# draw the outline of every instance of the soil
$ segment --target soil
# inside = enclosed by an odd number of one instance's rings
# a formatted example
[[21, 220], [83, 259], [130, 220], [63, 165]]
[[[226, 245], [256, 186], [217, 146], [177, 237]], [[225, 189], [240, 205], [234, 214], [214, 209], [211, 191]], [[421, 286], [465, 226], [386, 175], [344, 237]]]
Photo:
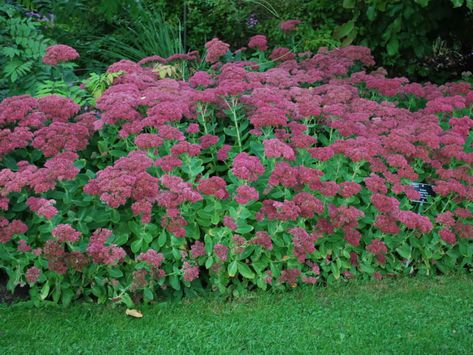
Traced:
[[17, 286], [12, 294], [8, 289], [7, 291], [7, 285], [8, 279], [7, 275], [4, 271], [0, 269], [0, 304], [5, 303], [10, 304], [24, 300], [29, 299], [29, 291], [28, 293], [29, 288], [28, 286], [22, 287]]

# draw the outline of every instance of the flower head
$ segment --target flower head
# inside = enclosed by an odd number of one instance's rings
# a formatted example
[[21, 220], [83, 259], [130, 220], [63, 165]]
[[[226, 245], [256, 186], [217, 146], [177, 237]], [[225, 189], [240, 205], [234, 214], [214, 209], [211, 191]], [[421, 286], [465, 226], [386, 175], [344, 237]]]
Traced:
[[282, 31], [286, 32], [290, 32], [295, 30], [297, 25], [298, 25], [302, 22], [299, 20], [286, 20], [288, 21], [281, 22], [279, 26]]
[[268, 49], [266, 36], [262, 35], [256, 35], [252, 37], [251, 37], [249, 41], [248, 46], [250, 48], [255, 48], [259, 50], [260, 51], [264, 51]]
[[220, 57], [224, 55], [228, 52], [230, 47], [229, 44], [225, 43], [221, 41], [217, 38], [213, 38], [213, 39], [205, 44], [205, 48], [207, 49], [207, 54], [205, 60], [206, 62], [211, 63], [217, 62]]
[[43, 58], [43, 63], [54, 66], [60, 63], [69, 61], [74, 60], [79, 57], [79, 53], [73, 48], [69, 46], [65, 45], [52, 45], [47, 48], [45, 54]]

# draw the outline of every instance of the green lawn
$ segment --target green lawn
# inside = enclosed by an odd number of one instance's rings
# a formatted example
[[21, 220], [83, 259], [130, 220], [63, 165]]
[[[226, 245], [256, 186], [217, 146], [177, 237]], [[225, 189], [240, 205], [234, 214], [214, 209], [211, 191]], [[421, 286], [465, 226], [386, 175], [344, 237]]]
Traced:
[[29, 308], [19, 305], [12, 306], [0, 305], [0, 353], [11, 354], [35, 353], [46, 354], [109, 354], [147, 353], [210, 354], [326, 354], [330, 353], [361, 354], [383, 353], [390, 354], [410, 353], [427, 354], [473, 354], [473, 276], [451, 276], [426, 279], [422, 278], [392, 280], [370, 283], [310, 288], [283, 294], [259, 294], [232, 302], [204, 299], [174, 303], [165, 303], [141, 308], [145, 317], [136, 319], [125, 316], [125, 308], [84, 304], [76, 305], [66, 309], [59, 307]]

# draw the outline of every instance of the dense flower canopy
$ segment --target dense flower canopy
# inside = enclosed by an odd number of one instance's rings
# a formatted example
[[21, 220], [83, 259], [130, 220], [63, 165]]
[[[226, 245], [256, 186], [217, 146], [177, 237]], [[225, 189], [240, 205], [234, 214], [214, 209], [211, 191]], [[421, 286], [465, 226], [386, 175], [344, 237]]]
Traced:
[[[472, 265], [473, 220], [473, 136], [471, 112], [473, 91], [467, 82], [441, 85], [411, 83], [406, 78], [387, 78], [385, 72], [373, 69], [374, 61], [368, 48], [355, 46], [325, 50], [309, 56], [298, 56], [286, 47], [267, 52], [267, 39], [261, 35], [252, 38], [248, 47], [257, 49], [271, 65], [263, 68], [258, 62], [232, 59], [229, 45], [215, 38], [207, 43], [204, 63], [185, 78], [162, 78], [148, 64], [152, 62], [196, 61], [195, 52], [169, 59], [153, 56], [136, 63], [125, 59], [109, 66], [108, 73], [121, 73], [91, 108], [82, 108], [70, 99], [55, 95], [38, 98], [25, 95], [5, 99], [0, 106], [0, 252], [22, 259], [21, 280], [35, 287], [57, 280], [67, 280], [72, 291], [61, 298], [82, 295], [104, 301], [111, 299], [130, 303], [129, 293], [150, 302], [156, 293], [176, 294], [189, 287], [196, 291], [206, 287], [230, 294], [244, 289], [293, 287], [299, 283], [332, 282], [341, 278], [368, 277], [379, 278], [386, 274], [443, 272]], [[59, 47], [49, 50], [45, 57], [51, 65], [78, 57], [70, 49]], [[419, 193], [416, 182], [431, 187], [428, 199]], [[294, 30], [297, 21], [280, 24], [284, 31]]]

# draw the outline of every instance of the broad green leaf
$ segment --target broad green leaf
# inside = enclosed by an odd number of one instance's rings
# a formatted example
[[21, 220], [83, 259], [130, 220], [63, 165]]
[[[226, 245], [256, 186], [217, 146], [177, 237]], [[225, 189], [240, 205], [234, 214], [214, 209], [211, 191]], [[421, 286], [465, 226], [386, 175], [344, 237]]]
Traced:
[[251, 232], [254, 228], [253, 226], [244, 224], [246, 225], [242, 225], [237, 228], [236, 233], [243, 234], [245, 234]]
[[244, 277], [249, 279], [253, 279], [255, 277], [255, 273], [251, 270], [249, 266], [243, 263], [239, 262], [238, 265], [238, 270], [240, 274]]
[[388, 55], [393, 56], [397, 54], [398, 53], [399, 45], [399, 41], [397, 37], [392, 37], [387, 44], [387, 51]]
[[236, 274], [238, 270], [238, 264], [236, 260], [232, 262], [231, 262], [228, 267], [228, 273], [230, 277], [234, 277]]
[[414, 1], [423, 7], [427, 6], [430, 1], [431, 0], [416, 0]]
[[163, 247], [166, 243], [167, 236], [165, 231], [162, 231], [159, 237], [158, 241], [158, 245], [161, 247]]
[[411, 259], [411, 248], [408, 244], [404, 243], [403, 245], [396, 249], [396, 250], [399, 254], [399, 255], [405, 259]]
[[69, 305], [74, 297], [74, 291], [70, 288], [64, 288], [62, 294], [62, 302], [65, 306]]
[[143, 244], [143, 239], [140, 238], [131, 243], [131, 250], [135, 253], [137, 253], [142, 250], [141, 249]]
[[353, 31], [354, 27], [354, 21], [352, 20], [353, 21], [349, 21], [340, 26], [335, 29], [333, 36], [334, 38], [339, 40], [345, 37], [346, 37]]
[[344, 0], [342, 5], [344, 8], [351, 9], [355, 7], [356, 1], [357, 0]]
[[334, 262], [332, 262], [331, 265], [331, 269], [335, 279], [338, 280], [340, 277], [340, 270], [338, 264]]
[[211, 269], [209, 268], [213, 265], [214, 261], [213, 257], [211, 256], [206, 260], [205, 265], [206, 269]]
[[146, 288], [143, 290], [143, 294], [145, 302], [149, 302], [153, 300], [154, 296], [153, 292], [148, 288]]
[[169, 278], [169, 282], [172, 288], [174, 288], [176, 290], [180, 290], [180, 284], [177, 276], [175, 275], [170, 275]]
[[373, 21], [376, 17], [376, 10], [375, 6], [369, 6], [366, 12], [367, 18], [371, 21]]
[[375, 271], [375, 269], [370, 265], [366, 263], [361, 263], [360, 265], [360, 269], [361, 271], [370, 275], [374, 273]]
[[123, 302], [129, 308], [133, 306], [134, 304], [134, 303], [131, 298], [129, 294], [127, 293], [126, 293], [121, 296], [122, 303]]
[[464, 1], [465, 0], [451, 0], [452, 3], [454, 8], [461, 7], [463, 5]]
[[40, 298], [43, 300], [44, 300], [48, 297], [50, 289], [50, 285], [47, 283], [45, 284], [44, 284], [41, 290], [40, 294]]
[[123, 276], [123, 274], [121, 270], [117, 268], [113, 268], [109, 270], [109, 275], [113, 278], [119, 278]]
[[210, 255], [212, 253], [213, 249], [213, 243], [212, 239], [210, 235], [206, 234], [204, 238], [205, 246], [206, 253]]

